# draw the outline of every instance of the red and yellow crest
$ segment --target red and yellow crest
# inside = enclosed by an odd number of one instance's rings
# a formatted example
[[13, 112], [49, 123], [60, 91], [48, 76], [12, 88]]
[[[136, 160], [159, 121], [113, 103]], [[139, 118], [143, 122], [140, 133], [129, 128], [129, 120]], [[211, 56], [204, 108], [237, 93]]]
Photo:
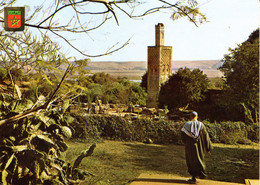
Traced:
[[8, 31], [23, 31], [24, 29], [24, 7], [6, 7], [5, 10], [5, 30]]

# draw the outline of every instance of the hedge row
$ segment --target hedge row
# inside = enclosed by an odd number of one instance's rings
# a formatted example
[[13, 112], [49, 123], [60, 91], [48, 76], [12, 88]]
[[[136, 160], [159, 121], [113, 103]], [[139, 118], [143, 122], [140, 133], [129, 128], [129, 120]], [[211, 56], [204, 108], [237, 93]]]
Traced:
[[[167, 144], [173, 143], [174, 144], [182, 144], [180, 133], [184, 122], [162, 121], [155, 121], [148, 119], [138, 119], [132, 120], [117, 116], [86, 116], [84, 117], [77, 117], [77, 122], [73, 126], [75, 130], [74, 138], [87, 139], [102, 139], [100, 138], [108, 139], [126, 141], [138, 141], [143, 142], [148, 139], [151, 139], [154, 143]], [[205, 121], [203, 122], [208, 129], [209, 134], [212, 142], [216, 143], [237, 144], [248, 144], [253, 141], [254, 142], [258, 142], [259, 138], [259, 125], [246, 125], [242, 122], [233, 122], [229, 121], [217, 123], [210, 123]]]
[[239, 122], [225, 121], [219, 123], [215, 122], [216, 123], [210, 123], [205, 121], [204, 123], [208, 129], [209, 134], [212, 141], [216, 143], [235, 144], [249, 144], [252, 142], [258, 142], [259, 140], [259, 124], [247, 125], [243, 122]]

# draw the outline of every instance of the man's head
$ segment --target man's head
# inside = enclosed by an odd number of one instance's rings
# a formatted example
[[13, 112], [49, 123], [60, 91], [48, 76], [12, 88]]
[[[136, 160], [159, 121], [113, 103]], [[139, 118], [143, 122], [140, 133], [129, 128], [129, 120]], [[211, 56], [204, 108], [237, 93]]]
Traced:
[[197, 119], [198, 117], [198, 113], [194, 111], [192, 113], [191, 111], [190, 117], [191, 121], [193, 119]]

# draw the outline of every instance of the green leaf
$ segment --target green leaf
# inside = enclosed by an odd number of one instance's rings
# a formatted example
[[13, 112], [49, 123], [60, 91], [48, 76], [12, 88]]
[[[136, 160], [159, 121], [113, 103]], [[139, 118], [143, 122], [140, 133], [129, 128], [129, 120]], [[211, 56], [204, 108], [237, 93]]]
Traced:
[[57, 146], [56, 145], [51, 139], [44, 135], [33, 135], [30, 143], [38, 150], [41, 151], [48, 153], [51, 148], [55, 148], [56, 150]]
[[49, 117], [44, 115], [45, 114], [40, 114], [38, 117], [42, 122], [46, 124], [50, 119]]
[[64, 121], [68, 124], [70, 124], [76, 119], [73, 117], [69, 114], [65, 114], [63, 117]]
[[12, 148], [14, 152], [22, 151], [28, 149], [28, 146], [26, 145], [17, 145], [15, 146], [11, 146], [11, 148]]
[[70, 101], [71, 100], [68, 99], [64, 100], [64, 101], [62, 105], [62, 109], [67, 110], [67, 109], [70, 105]]
[[17, 93], [17, 95], [20, 101], [22, 93], [21, 92], [19, 86], [15, 84], [15, 89]]
[[44, 73], [43, 72], [43, 76], [46, 81], [51, 85], [54, 85], [48, 78], [46, 74]]
[[27, 99], [23, 99], [21, 100], [17, 100], [12, 102], [9, 106], [10, 110], [13, 112], [17, 113], [21, 113], [31, 108], [32, 108], [32, 107], [34, 104], [31, 100]]
[[2, 181], [3, 185], [7, 185], [11, 183], [10, 181], [9, 183], [7, 179], [8, 175], [12, 175], [10, 173], [14, 174], [14, 173], [13, 171], [9, 171], [8, 169], [11, 165], [14, 159], [15, 161], [16, 159], [14, 154], [12, 154], [11, 157], [10, 157], [5, 165], [4, 170], [2, 172]]

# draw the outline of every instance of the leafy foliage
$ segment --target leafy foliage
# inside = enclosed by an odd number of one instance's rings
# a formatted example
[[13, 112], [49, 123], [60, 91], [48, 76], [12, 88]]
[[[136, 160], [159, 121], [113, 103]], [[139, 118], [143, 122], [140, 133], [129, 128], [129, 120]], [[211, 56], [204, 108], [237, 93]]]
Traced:
[[210, 81], [209, 89], [213, 89], [222, 90], [224, 86], [224, 79], [221, 77], [214, 77], [209, 79]]
[[177, 73], [172, 75], [166, 83], [161, 86], [161, 88], [159, 96], [159, 102], [161, 107], [163, 107], [167, 105], [169, 109], [174, 109], [182, 107], [186, 107], [190, 104], [191, 106], [198, 102], [199, 102], [205, 99], [205, 92], [207, 91], [209, 84], [209, 82], [206, 75], [204, 75], [202, 71], [198, 69], [191, 70], [187, 68], [181, 68], [176, 72]]
[[[31, 37], [30, 33], [25, 31], [21, 34], [3, 34], [0, 40], [1, 54], [0, 58], [1, 74], [1, 78], [6, 82], [7, 88], [1, 86], [0, 103], [0, 128], [1, 138], [0, 145], [1, 149], [0, 154], [1, 182], [5, 185], [11, 184], [15, 185], [26, 184], [74, 184], [83, 179], [88, 172], [78, 169], [81, 159], [88, 156], [93, 152], [95, 145], [92, 145], [89, 150], [85, 151], [76, 164], [72, 166], [60, 158], [61, 153], [69, 149], [64, 139], [72, 137], [73, 132], [73, 128], [69, 125], [73, 122], [74, 118], [65, 112], [70, 105], [70, 100], [77, 92], [78, 87], [74, 88], [73, 83], [67, 83], [66, 78], [71, 71], [73, 67], [69, 66], [63, 76], [62, 75], [64, 69], [62, 65], [69, 61], [59, 52], [59, 48], [45, 35], [42, 41]], [[79, 72], [85, 64], [84, 61], [76, 64], [75, 72]]]
[[243, 112], [243, 108], [246, 113], [250, 113], [254, 118], [253, 120], [247, 114], [246, 117], [248, 122], [258, 122], [259, 100], [259, 29], [253, 32], [249, 37], [248, 40], [239, 45], [234, 49], [230, 49], [230, 53], [226, 55], [223, 60], [224, 64], [220, 69], [223, 72], [226, 79], [226, 96], [225, 101], [223, 104], [233, 110], [239, 113]]
[[61, 74], [60, 70], [58, 70], [62, 63], [66, 62], [66, 58], [59, 52], [59, 46], [55, 43], [46, 35], [42, 35], [42, 39], [37, 39], [37, 37], [33, 37], [31, 33], [26, 30], [22, 34], [1, 32], [1, 36], [0, 43], [1, 49], [0, 62], [1, 60], [0, 66], [7, 70], [7, 69], [11, 70], [14, 69], [18, 70], [23, 69], [25, 74], [39, 73], [41, 74], [46, 71], [52, 71]]
[[82, 139], [95, 140], [99, 140], [103, 138], [108, 139], [126, 141], [138, 141], [142, 142], [149, 138], [153, 140], [153, 142], [158, 143], [181, 143], [180, 130], [183, 124], [179, 122], [155, 121], [148, 119], [137, 119], [133, 120], [117, 116], [91, 116], [81, 117], [76, 116], [78, 122], [73, 124], [74, 128], [85, 128], [85, 136], [83, 132], [78, 130], [81, 135], [77, 135]]
[[187, 17], [189, 20], [197, 25], [197, 23], [199, 23], [201, 24], [207, 21], [207, 20], [206, 16], [199, 11], [198, 5], [197, 1], [191, 0], [186, 0], [188, 1], [183, 1], [183, 4], [178, 8], [174, 11], [171, 17], [174, 20], [176, 20], [183, 17]]
[[[0, 41], [0, 56], [1, 78], [12, 83], [6, 84], [12, 87], [13, 90], [4, 89], [5, 93], [15, 95], [15, 85], [19, 85], [23, 81], [28, 82], [36, 91], [36, 87], [43, 90], [42, 94], [47, 95], [46, 92], [50, 92], [50, 90], [56, 86], [59, 82], [63, 72], [61, 65], [68, 64], [68, 60], [59, 50], [59, 46], [55, 43], [46, 35], [42, 35], [42, 38], [33, 37], [31, 33], [26, 30], [20, 34], [12, 33], [0, 32], [1, 36]], [[32, 92], [27, 95], [32, 95]]]
[[213, 122], [215, 123], [204, 122], [205, 124], [209, 129], [209, 134], [211, 138], [212, 141], [216, 143], [235, 144], [250, 144], [252, 140], [254, 142], [255, 142], [259, 141], [257, 139], [259, 131], [259, 127], [255, 127], [255, 129], [254, 134], [251, 130], [251, 127], [242, 122], [223, 121], [221, 122]]
[[[124, 141], [134, 141], [145, 142], [150, 138], [154, 143], [167, 144], [171, 143], [174, 144], [181, 144], [181, 129], [185, 121], [157, 121], [149, 119], [133, 119], [125, 118], [117, 116], [91, 116], [75, 116], [76, 120], [72, 125], [76, 132], [75, 137], [81, 139], [90, 141], [95, 140], [108, 139]], [[216, 143], [241, 144], [248, 144], [252, 142], [258, 142], [259, 136], [259, 127], [256, 123], [253, 127], [242, 122], [235, 122], [227, 121], [217, 122], [211, 123], [207, 121], [202, 121], [208, 129], [210, 136], [211, 140]]]
[[105, 103], [120, 104], [134, 104], [145, 105], [146, 102], [145, 97], [146, 99], [146, 94], [143, 88], [139, 86], [139, 84], [134, 82], [130, 82], [130, 81], [124, 78], [119, 78], [117, 79], [112, 76], [108, 74], [102, 73], [97, 73], [93, 75], [85, 78], [86, 86], [87, 88], [85, 89], [80, 97], [80, 102], [84, 102], [86, 103], [93, 102], [97, 99], [103, 100], [101, 101]]
[[[43, 110], [37, 114], [32, 116], [23, 118], [0, 126], [1, 137], [0, 144], [1, 149], [0, 154], [1, 182], [5, 185], [11, 184], [15, 185], [26, 184], [73, 184], [77, 182], [79, 178], [84, 179], [84, 174], [89, 174], [79, 170], [78, 167], [82, 158], [88, 156], [93, 152], [95, 145], [91, 146], [89, 150], [85, 152], [74, 162], [78, 161], [73, 166], [59, 158], [60, 154], [68, 149], [65, 138], [71, 138], [73, 129], [69, 124], [74, 120], [71, 116], [64, 114], [65, 110], [60, 110], [58, 108], [53, 108], [48, 111]], [[1, 98], [0, 102], [1, 108], [1, 119], [5, 119], [32, 108], [35, 104], [29, 100], [17, 100], [10, 96], [1, 93]]]

